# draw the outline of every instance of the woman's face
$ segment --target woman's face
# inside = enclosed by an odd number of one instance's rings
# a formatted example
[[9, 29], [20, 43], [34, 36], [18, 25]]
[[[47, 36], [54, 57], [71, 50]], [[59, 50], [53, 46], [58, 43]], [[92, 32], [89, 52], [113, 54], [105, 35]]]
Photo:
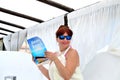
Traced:
[[64, 34], [58, 37], [57, 40], [58, 43], [60, 47], [65, 48], [67, 48], [70, 44], [71, 38], [72, 37], [67, 35], [69, 34], [65, 33]]

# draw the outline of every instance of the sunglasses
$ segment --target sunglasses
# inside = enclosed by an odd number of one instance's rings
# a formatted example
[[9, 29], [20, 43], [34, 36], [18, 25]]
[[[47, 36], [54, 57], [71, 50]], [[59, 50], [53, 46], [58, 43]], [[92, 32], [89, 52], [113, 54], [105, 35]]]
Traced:
[[65, 36], [61, 35], [57, 37], [59, 37], [59, 39], [64, 40], [66, 37], [66, 40], [71, 40], [71, 36]]

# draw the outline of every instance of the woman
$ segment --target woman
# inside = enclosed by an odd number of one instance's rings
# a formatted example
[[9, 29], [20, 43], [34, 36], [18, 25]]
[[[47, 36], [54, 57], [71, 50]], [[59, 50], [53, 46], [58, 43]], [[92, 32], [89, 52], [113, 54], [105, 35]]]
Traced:
[[73, 34], [72, 30], [68, 28], [70, 27], [62, 25], [61, 25], [57, 31], [56, 32], [56, 41], [58, 42], [59, 48], [59, 52], [55, 52], [55, 53], [47, 51], [45, 53], [47, 58], [51, 61], [49, 67], [48, 71], [44, 66], [40, 65], [38, 65], [39, 68], [42, 73], [50, 80], [83, 80], [81, 74], [80, 69], [80, 65], [78, 52], [70, 46], [71, 39]]

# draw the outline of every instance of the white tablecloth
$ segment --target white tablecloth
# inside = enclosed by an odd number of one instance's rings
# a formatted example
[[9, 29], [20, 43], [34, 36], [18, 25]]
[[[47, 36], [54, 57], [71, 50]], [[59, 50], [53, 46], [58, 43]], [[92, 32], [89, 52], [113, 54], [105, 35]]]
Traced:
[[[32, 58], [30, 54], [20, 52], [6, 51], [0, 51], [0, 80], [5, 80], [5, 77], [10, 77], [15, 76], [16, 78], [16, 80], [44, 80], [42, 79], [43, 77], [40, 72], [38, 68], [34, 62], [33, 63]], [[11, 80], [10, 78], [9, 80]]]

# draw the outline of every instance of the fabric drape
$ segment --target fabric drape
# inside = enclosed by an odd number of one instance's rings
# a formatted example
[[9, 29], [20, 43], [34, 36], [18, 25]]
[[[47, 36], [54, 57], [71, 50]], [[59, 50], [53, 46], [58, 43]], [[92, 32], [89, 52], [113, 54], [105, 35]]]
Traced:
[[118, 30], [118, 28], [116, 28], [120, 26], [118, 23], [120, 23], [120, 1], [118, 0], [115, 1], [111, 0], [107, 0], [85, 8], [80, 9], [69, 14], [68, 15], [68, 21], [69, 27], [70, 25], [74, 32], [74, 34], [72, 44], [79, 52], [81, 59], [81, 66], [82, 70], [83, 70], [85, 66], [97, 53], [100, 50], [107, 46], [109, 46], [109, 44], [114, 45], [113, 41], [117, 43], [114, 44], [118, 44], [120, 40], [116, 37], [117, 42], [115, 40], [114, 38], [117, 32], [114, 30]]

